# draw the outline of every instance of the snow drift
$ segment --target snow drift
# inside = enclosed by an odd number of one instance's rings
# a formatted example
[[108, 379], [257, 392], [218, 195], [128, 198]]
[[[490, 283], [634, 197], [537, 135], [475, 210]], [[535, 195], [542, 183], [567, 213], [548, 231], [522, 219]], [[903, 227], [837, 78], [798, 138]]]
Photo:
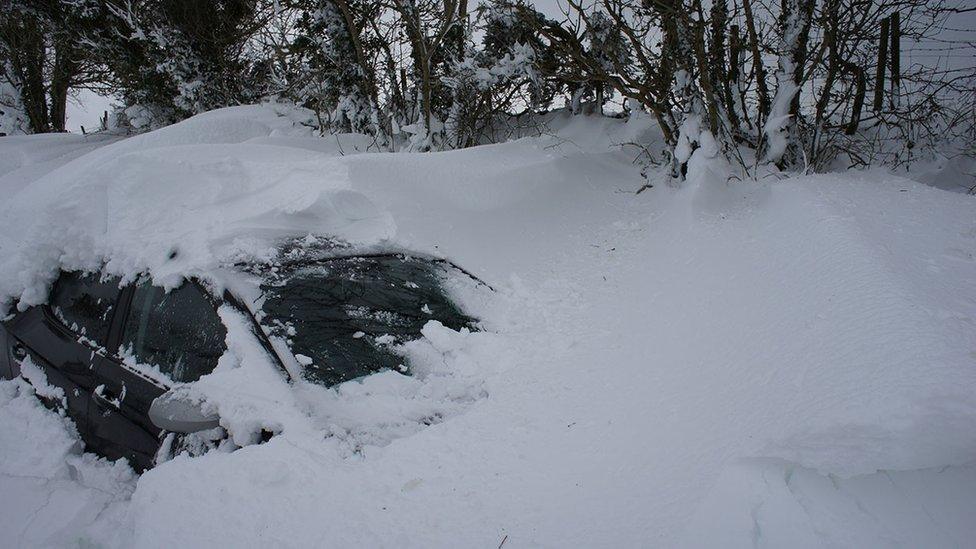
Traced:
[[[545, 546], [735, 545], [928, 543], [947, 546], [973, 537], [966, 521], [950, 518], [976, 502], [976, 396], [976, 199], [879, 172], [731, 182], [706, 158], [692, 159], [689, 183], [678, 189], [653, 181], [654, 188], [634, 195], [644, 182], [617, 144], [640, 129], [630, 124], [555, 118], [558, 137], [543, 137], [439, 154], [370, 154], [355, 136], [341, 136], [335, 149], [264, 106], [221, 110], [89, 153], [6, 195], [0, 216], [0, 297], [39, 304], [58, 266], [150, 272], [160, 283], [174, 285], [184, 276], [213, 276], [227, 258], [259, 254], [283, 234], [327, 233], [368, 246], [388, 246], [449, 257], [497, 287], [491, 298], [458, 287], [458, 299], [481, 319], [485, 332], [465, 335], [432, 325], [406, 351], [447, 383], [392, 381], [382, 375], [338, 387], [327, 396], [274, 389], [300, 430], [233, 452], [172, 460], [136, 479], [119, 476], [108, 516], [38, 513], [9, 501], [66, 501], [60, 491], [15, 480], [30, 470], [2, 468], [4, 493], [24, 494], [6, 502], [3, 519], [29, 528], [0, 530], [9, 543], [43, 544], [33, 532], [77, 518], [87, 525], [68, 528], [83, 540], [118, 545], [350, 545], [418, 547], [470, 545]], [[426, 402], [454, 402], [443, 421], [425, 428], [387, 429], [379, 412], [404, 406], [406, 393], [412, 410]], [[30, 434], [45, 415], [6, 383], [0, 430]], [[56, 479], [59, 460], [97, 476], [108, 464], [62, 451], [36, 475]], [[914, 490], [896, 505], [880, 505], [879, 474]], [[4, 456], [38, 451], [34, 442], [3, 435]], [[906, 512], [924, 531], [953, 530], [932, 538], [894, 527]], [[787, 478], [804, 481], [798, 492], [762, 479]], [[860, 520], [841, 510], [864, 503]]]

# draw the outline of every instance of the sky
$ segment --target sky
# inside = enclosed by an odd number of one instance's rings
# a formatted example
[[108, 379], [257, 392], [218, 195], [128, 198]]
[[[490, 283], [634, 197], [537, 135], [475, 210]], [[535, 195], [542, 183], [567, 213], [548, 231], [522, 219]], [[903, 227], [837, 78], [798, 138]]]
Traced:
[[105, 111], [111, 109], [112, 98], [101, 96], [86, 90], [80, 90], [75, 98], [69, 98], [67, 106], [67, 117], [66, 124], [68, 131], [75, 133], [82, 133], [82, 126], [87, 131], [99, 129], [99, 121]]

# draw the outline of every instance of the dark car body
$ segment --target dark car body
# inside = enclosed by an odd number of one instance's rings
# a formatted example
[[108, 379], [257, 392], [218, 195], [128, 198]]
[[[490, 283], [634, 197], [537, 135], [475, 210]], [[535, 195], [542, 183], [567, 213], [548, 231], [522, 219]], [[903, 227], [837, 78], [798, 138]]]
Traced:
[[[123, 339], [133, 332], [134, 315], [138, 314], [132, 303], [143, 295], [166, 295], [161, 290], [146, 283], [120, 286], [118, 279], [104, 278], [97, 274], [63, 273], [54, 286], [48, 304], [29, 308], [4, 322], [2, 328], [8, 377], [19, 375], [22, 361], [29, 360], [43, 371], [49, 384], [64, 391], [64, 401], [46, 403], [63, 410], [74, 422], [78, 432], [87, 449], [110, 459], [127, 458], [136, 469], [143, 470], [151, 466], [160, 443], [160, 430], [149, 418], [149, 409], [154, 400], [171, 388], [163, 376], [154, 376], [133, 366], [122, 353], [108, 350], [123, 347]], [[205, 313], [212, 312], [211, 321], [216, 320], [215, 301], [200, 285], [190, 281], [176, 290]], [[206, 323], [196, 323], [195, 329], [208, 330]]]
[[[270, 340], [285, 324], [268, 325], [267, 311], [256, 315], [245, 302], [227, 290], [217, 299], [203, 285], [191, 280], [168, 293], [145, 280], [123, 286], [119, 280], [96, 273], [63, 272], [53, 287], [47, 303], [10, 316], [0, 326], [0, 377], [14, 378], [27, 360], [44, 372], [48, 384], [64, 391], [60, 402], [46, 402], [50, 407], [62, 409], [74, 422], [87, 450], [110, 459], [126, 458], [139, 472], [153, 466], [165, 432], [149, 416], [153, 403], [173, 387], [188, 384], [211, 372], [224, 352], [226, 331], [216, 310], [226, 303], [252, 318], [254, 333], [285, 376], [289, 375]], [[398, 362], [386, 349], [375, 345], [374, 340], [395, 334], [400, 342], [419, 337], [422, 324], [433, 317], [455, 327], [471, 323], [439, 291], [407, 280], [423, 275], [424, 265], [437, 265], [434, 261], [419, 262], [401, 255], [338, 258], [276, 269], [261, 287], [273, 319], [297, 315], [300, 320], [315, 317], [314, 329], [290, 331], [300, 351], [320, 356], [304, 375], [313, 382], [328, 386], [387, 368]], [[438, 303], [439, 314], [427, 314], [429, 303]], [[383, 314], [352, 315], [348, 312], [364, 310]]]

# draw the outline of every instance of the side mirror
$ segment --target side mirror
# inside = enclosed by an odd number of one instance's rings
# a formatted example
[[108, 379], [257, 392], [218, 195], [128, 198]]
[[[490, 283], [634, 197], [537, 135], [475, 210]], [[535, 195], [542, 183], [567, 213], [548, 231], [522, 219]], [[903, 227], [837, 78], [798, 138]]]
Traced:
[[150, 406], [149, 417], [153, 424], [164, 430], [179, 433], [191, 433], [219, 427], [219, 416], [215, 413], [205, 411], [203, 401], [192, 393], [187, 386], [173, 388], [154, 400]]

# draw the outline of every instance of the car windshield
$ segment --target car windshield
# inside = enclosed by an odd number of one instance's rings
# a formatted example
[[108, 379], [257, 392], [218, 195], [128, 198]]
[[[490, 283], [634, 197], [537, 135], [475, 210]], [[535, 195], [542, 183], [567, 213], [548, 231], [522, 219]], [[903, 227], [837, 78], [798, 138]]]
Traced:
[[261, 321], [273, 334], [285, 340], [300, 364], [307, 380], [330, 386], [386, 369], [409, 373], [409, 366], [402, 357], [393, 352], [392, 346], [420, 337], [422, 326], [432, 319], [454, 329], [471, 326], [473, 321], [456, 307], [445, 294], [441, 283], [452, 268], [449, 263], [397, 255], [381, 255], [304, 261], [290, 267], [276, 267], [264, 275]]

